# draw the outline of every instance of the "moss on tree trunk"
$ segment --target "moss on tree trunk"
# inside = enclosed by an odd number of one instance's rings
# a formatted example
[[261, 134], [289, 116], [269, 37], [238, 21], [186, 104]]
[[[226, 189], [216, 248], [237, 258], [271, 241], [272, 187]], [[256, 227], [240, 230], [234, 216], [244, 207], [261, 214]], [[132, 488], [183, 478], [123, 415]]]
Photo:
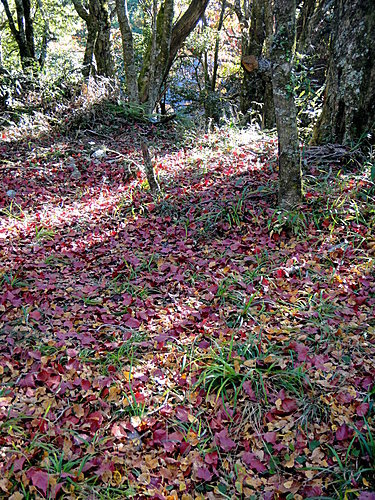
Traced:
[[375, 6], [372, 0], [335, 0], [334, 11], [334, 31], [330, 49], [330, 56], [323, 110], [314, 131], [313, 143], [318, 144], [330, 142], [345, 143], [356, 141], [368, 133], [372, 134], [371, 141], [375, 143]]
[[109, 17], [107, 0], [90, 0], [87, 6], [82, 4], [81, 0], [72, 0], [75, 8], [79, 15], [86, 23], [88, 33], [83, 64], [83, 75], [86, 79], [94, 72], [93, 57], [95, 54], [96, 66], [96, 74], [103, 76], [109, 77], [113, 76], [114, 68], [110, 35], [111, 26]]

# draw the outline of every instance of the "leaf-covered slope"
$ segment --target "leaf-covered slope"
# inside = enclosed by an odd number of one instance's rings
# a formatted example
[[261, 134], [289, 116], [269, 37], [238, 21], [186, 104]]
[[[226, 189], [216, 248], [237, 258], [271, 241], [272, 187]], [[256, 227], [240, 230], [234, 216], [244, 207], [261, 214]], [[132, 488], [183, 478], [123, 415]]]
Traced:
[[0, 490], [6, 498], [185, 498], [262, 498], [355, 497], [374, 490], [374, 355], [373, 186], [361, 171], [324, 173], [312, 165], [306, 179], [306, 205], [301, 213], [280, 214], [274, 208], [276, 197], [275, 142], [255, 136], [240, 139], [225, 131], [207, 136], [196, 136], [191, 143], [172, 147], [165, 137], [157, 140], [156, 168], [164, 194], [160, 200], [152, 200], [142, 174], [132, 176], [128, 167], [141, 162], [131, 130], [107, 144], [73, 143], [62, 139], [2, 145], [0, 234], [1, 264], [0, 326], [1, 338], [0, 444], [2, 453]]

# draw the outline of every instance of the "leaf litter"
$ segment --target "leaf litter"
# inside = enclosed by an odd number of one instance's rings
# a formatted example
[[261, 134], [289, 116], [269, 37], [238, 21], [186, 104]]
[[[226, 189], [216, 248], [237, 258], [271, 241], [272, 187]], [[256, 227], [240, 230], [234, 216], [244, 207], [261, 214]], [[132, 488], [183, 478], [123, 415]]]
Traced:
[[374, 188], [362, 168], [324, 171], [311, 164], [306, 175], [306, 202], [300, 212], [278, 213], [276, 206], [277, 181], [275, 140], [255, 134], [248, 138], [223, 130], [178, 142], [173, 130], [139, 129], [156, 143], [154, 164], [164, 194], [153, 200], [142, 172], [132, 168], [141, 162], [134, 131], [127, 127], [109, 144], [95, 143], [87, 138], [74, 141], [61, 137], [8, 142], [1, 146], [2, 164], [0, 211], [1, 276], [0, 317], [0, 454], [0, 495], [6, 498], [182, 498], [373, 498], [375, 487], [374, 366]]

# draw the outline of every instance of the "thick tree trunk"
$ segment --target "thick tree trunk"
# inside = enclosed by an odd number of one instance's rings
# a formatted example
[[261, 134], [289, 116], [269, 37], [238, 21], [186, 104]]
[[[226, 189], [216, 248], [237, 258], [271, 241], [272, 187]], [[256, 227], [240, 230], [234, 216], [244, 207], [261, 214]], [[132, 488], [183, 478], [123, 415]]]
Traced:
[[96, 69], [97, 74], [106, 77], [112, 77], [114, 73], [114, 66], [110, 36], [110, 32], [111, 26], [110, 22], [107, 2], [104, 0], [92, 0], [92, 6], [93, 14], [95, 14], [97, 27], [98, 28], [94, 51], [97, 68]]
[[[242, 58], [248, 56], [252, 56], [259, 60], [262, 55], [263, 44], [265, 40], [265, 27], [264, 6], [265, 0], [254, 0], [251, 6], [251, 17], [245, 24], [246, 33], [242, 37]], [[257, 72], [246, 72], [245, 70], [243, 77], [241, 88], [240, 103], [241, 112], [246, 115], [255, 102], [262, 103], [264, 94], [264, 81]], [[249, 21], [249, 26], [246, 30], [246, 28]]]
[[358, 140], [367, 134], [372, 134], [371, 141], [375, 143], [375, 12], [373, 0], [335, 0], [334, 12], [335, 20], [334, 32], [330, 49], [330, 57], [324, 103], [322, 113], [314, 131], [313, 142], [317, 144], [329, 142], [348, 143]]
[[166, 73], [168, 73], [178, 52], [183, 45], [186, 39], [194, 29], [198, 22], [203, 16], [207, 7], [209, 0], [191, 0], [189, 6], [185, 12], [173, 27], [170, 50]]
[[87, 79], [95, 72], [94, 63], [94, 52], [97, 35], [97, 27], [95, 23], [87, 22], [87, 37], [85, 51], [83, 60], [83, 64], [82, 73], [84, 78]]
[[299, 50], [304, 50], [307, 39], [308, 41], [312, 17], [316, 8], [317, 0], [304, 0], [301, 7], [301, 11], [298, 20], [296, 30], [296, 34], [298, 46]]
[[[83, 68], [82, 72], [84, 77], [87, 78], [95, 72], [99, 75], [109, 77], [113, 76], [114, 68], [110, 36], [110, 20], [106, 0], [89, 0], [88, 9], [82, 4], [81, 0], [72, 0], [75, 8], [78, 14], [86, 23], [88, 33], [83, 63]], [[93, 58], [95, 54], [96, 72], [94, 69]]]
[[273, 96], [273, 92], [272, 79], [271, 75], [268, 73], [263, 76], [264, 88], [263, 104], [262, 115], [262, 129], [268, 130], [274, 128], [276, 123], [275, 108]]
[[141, 103], [145, 103], [148, 113], [152, 113], [162, 89], [162, 85], [166, 76], [166, 70], [169, 58], [171, 45], [172, 29], [174, 13], [174, 0], [165, 0], [160, 8], [158, 13], [154, 12], [154, 27], [151, 39], [144, 55], [143, 60], [142, 68], [139, 75], [138, 82], [139, 95]]
[[261, 122], [262, 128], [273, 128], [275, 124], [275, 117], [272, 90], [272, 80], [268, 68], [261, 64], [269, 59], [270, 40], [272, 33], [272, 16], [270, 6], [271, 0], [255, 0], [252, 2], [245, 0], [241, 6], [241, 0], [236, 0], [234, 4], [234, 10], [240, 22], [241, 34], [241, 59], [244, 70], [240, 94], [240, 109], [244, 117], [244, 121], [247, 122], [249, 118], [249, 113], [252, 109], [259, 110], [262, 116]]
[[85, 50], [83, 61], [82, 73], [85, 79], [89, 78], [93, 70], [93, 61], [94, 51], [97, 34], [97, 26], [95, 20], [91, 15], [89, 11], [83, 5], [80, 0], [72, 0], [75, 8], [79, 16], [85, 21], [88, 34], [87, 35], [86, 45]]
[[274, 0], [274, 22], [275, 28], [271, 51], [272, 61], [272, 71], [273, 91], [278, 135], [279, 151], [279, 205], [285, 209], [289, 209], [301, 202], [301, 171], [299, 145], [296, 121], [296, 109], [294, 101], [292, 79], [293, 56], [295, 39], [295, 18], [296, 4], [295, 0]]
[[135, 61], [133, 37], [128, 15], [127, 4], [127, 0], [116, 0], [116, 8], [120, 29], [122, 40], [123, 55], [128, 92], [129, 92], [130, 101], [134, 103], [138, 103], [139, 99], [138, 91], [137, 72]]
[[[275, 109], [273, 97], [272, 75], [271, 72], [266, 72], [262, 75], [264, 86], [264, 95], [262, 115], [262, 129], [270, 129], [275, 127], [276, 122]], [[271, 9], [271, 4], [270, 0], [265, 0], [264, 7], [265, 37], [263, 48], [263, 52], [266, 60], [270, 60], [271, 43], [273, 30], [273, 21]]]

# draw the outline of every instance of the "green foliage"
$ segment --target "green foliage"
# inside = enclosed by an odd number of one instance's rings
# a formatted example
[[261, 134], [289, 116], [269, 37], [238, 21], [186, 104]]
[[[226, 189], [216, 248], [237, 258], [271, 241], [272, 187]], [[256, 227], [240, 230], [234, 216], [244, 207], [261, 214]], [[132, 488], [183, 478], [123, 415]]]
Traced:
[[[86, 349], [81, 349], [80, 353], [80, 357], [84, 362], [88, 362], [100, 367], [103, 374], [108, 374], [108, 367], [112, 366], [119, 370], [123, 369], [125, 365], [129, 364], [133, 365], [133, 361], [136, 360], [136, 355], [142, 348], [142, 344], [145, 340], [145, 334], [142, 332], [133, 331], [129, 339], [120, 341], [113, 348], [101, 352], [99, 356], [96, 350], [88, 348]], [[113, 332], [111, 336], [113, 339]]]
[[299, 53], [295, 53], [295, 61], [294, 70], [292, 74], [292, 81], [290, 85], [290, 91], [295, 97], [295, 101], [297, 109], [297, 120], [300, 136], [307, 141], [311, 138], [312, 128], [321, 110], [325, 85], [316, 75], [317, 56], [309, 56]]
[[55, 234], [54, 230], [53, 229], [49, 229], [45, 227], [41, 226], [40, 227], [36, 226], [35, 229], [35, 237], [38, 242], [45, 240], [54, 240]]
[[301, 367], [295, 368], [291, 366], [280, 368], [278, 364], [277, 352], [269, 345], [265, 350], [262, 345], [260, 337], [249, 337], [248, 342], [234, 341], [233, 335], [230, 342], [221, 344], [211, 348], [208, 354], [194, 359], [194, 363], [203, 361], [205, 366], [201, 372], [196, 385], [204, 388], [208, 395], [215, 393], [217, 398], [222, 397], [224, 405], [227, 400], [233, 401], [233, 407], [236, 407], [238, 399], [243, 391], [244, 382], [250, 381], [255, 394], [258, 398], [263, 399], [267, 404], [269, 391], [274, 391], [283, 388], [290, 393], [300, 397], [304, 396], [304, 384], [307, 380], [306, 375]]
[[308, 222], [306, 216], [302, 210], [277, 210], [269, 220], [268, 219], [267, 225], [271, 235], [274, 233], [281, 234], [284, 230], [287, 234], [291, 233], [296, 236], [305, 234], [308, 227]]
[[148, 114], [145, 108], [147, 108], [146, 104], [140, 104], [123, 101], [119, 100], [115, 103], [111, 102], [105, 103], [105, 106], [108, 112], [115, 116], [124, 118], [129, 121], [144, 122], [146, 123], [151, 121], [151, 122], [156, 120], [155, 115]]
[[0, 209], [0, 215], [2, 215], [10, 218], [11, 219], [22, 220], [25, 216], [25, 214], [22, 208], [18, 203], [13, 200], [12, 199], [8, 207], [3, 207], [5, 208]]
[[[43, 2], [44, 17], [48, 20], [49, 28], [49, 45], [48, 54], [45, 71], [48, 73], [59, 67], [62, 59], [71, 61], [71, 63], [78, 62], [80, 55], [72, 50], [72, 37], [76, 31], [77, 16], [71, 3], [67, 1], [47, 0]], [[17, 72], [21, 70], [18, 47], [3, 13], [3, 17], [4, 27], [1, 34], [1, 40], [3, 55], [3, 62], [5, 69]], [[33, 25], [37, 60], [39, 57], [43, 39], [45, 22], [37, 1], [32, 0], [31, 5], [34, 13], [33, 20]], [[15, 20], [15, 3], [10, 0], [9, 3]]]
[[11, 271], [8, 273], [4, 272], [3, 274], [0, 274], [0, 286], [4, 283], [8, 284], [10, 287], [15, 288], [20, 288], [25, 286], [28, 284], [17, 274], [19, 273]]

